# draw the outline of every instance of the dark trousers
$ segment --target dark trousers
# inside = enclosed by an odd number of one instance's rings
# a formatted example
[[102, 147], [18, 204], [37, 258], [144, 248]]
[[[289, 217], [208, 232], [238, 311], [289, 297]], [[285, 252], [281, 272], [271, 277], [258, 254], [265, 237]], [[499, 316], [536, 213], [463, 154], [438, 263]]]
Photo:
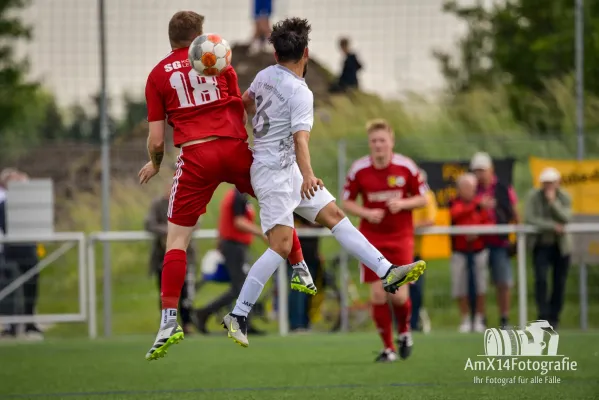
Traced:
[[[183, 325], [189, 324], [192, 322], [191, 318], [191, 314], [193, 302], [193, 297], [194, 289], [189, 286], [196, 283], [194, 282], [188, 282], [187, 278], [182, 288], [181, 293], [179, 300], [179, 314], [181, 321]], [[161, 290], [162, 275], [162, 271], [160, 270], [156, 272], [158, 289]], [[160, 310], [162, 307], [161, 302], [160, 304]], [[190, 269], [190, 266], [187, 266], [188, 270]]]
[[[538, 245], [533, 250], [533, 260], [535, 279], [535, 296], [538, 312], [538, 319], [542, 320], [546, 320], [555, 327], [559, 321], [559, 317], [565, 300], [565, 290], [567, 277], [570, 261], [569, 255], [563, 255], [560, 250], [558, 245], [552, 245], [548, 246]], [[551, 295], [548, 295], [548, 280], [547, 278], [549, 271], [552, 268], [553, 285]]]
[[214, 314], [222, 308], [230, 306], [239, 296], [246, 277], [243, 267], [247, 259], [248, 245], [234, 241], [224, 240], [220, 242], [220, 251], [224, 258], [225, 265], [229, 275], [230, 281], [230, 286], [229, 290], [200, 310], [198, 311], [209, 314]]
[[[23, 305], [22, 312], [23, 315], [34, 315], [36, 305], [38, 296], [38, 290], [39, 274], [36, 274], [27, 281], [22, 286]], [[13, 262], [13, 265], [17, 265], [19, 276], [26, 273], [37, 265], [37, 260], [32, 260], [25, 262]], [[24, 325], [26, 330], [33, 329], [35, 325], [33, 323], [29, 323]], [[16, 332], [16, 325], [12, 324], [8, 329], [12, 332]], [[8, 279], [11, 281], [19, 277], [14, 275], [13, 279]], [[8, 296], [14, 301], [14, 296]], [[6, 275], [8, 271], [1, 272]], [[16, 304], [12, 305], [16, 307]], [[0, 279], [1, 280], [7, 280], [5, 279]]]
[[[309, 313], [311, 305], [312, 296], [294, 290], [290, 290], [288, 296], [288, 306], [289, 326], [290, 330], [307, 329], [310, 327], [310, 317]], [[319, 274], [321, 267], [321, 263], [319, 257], [312, 257], [308, 254], [304, 253], [305, 257], [305, 261], [315, 283], [317, 283], [319, 278]], [[293, 271], [291, 266], [288, 262], [288, 276], [291, 276]]]
[[[420, 310], [423, 306], [424, 294], [424, 288], [425, 278], [426, 274], [423, 274], [417, 281], [409, 285], [409, 293], [412, 304], [412, 312], [410, 322], [411, 330], [416, 331], [420, 330], [421, 328], [419, 325], [419, 318]], [[414, 263], [415, 262], [421, 259], [417, 254], [414, 259]]]

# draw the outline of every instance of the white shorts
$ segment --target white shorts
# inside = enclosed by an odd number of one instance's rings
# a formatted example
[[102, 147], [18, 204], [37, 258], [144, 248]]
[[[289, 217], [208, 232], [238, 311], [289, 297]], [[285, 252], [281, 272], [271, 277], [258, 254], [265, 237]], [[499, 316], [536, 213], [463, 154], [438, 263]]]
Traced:
[[313, 223], [317, 215], [326, 205], [336, 200], [326, 188], [315, 191], [315, 196], [310, 199], [301, 199], [301, 187], [303, 180], [297, 162], [283, 169], [272, 169], [255, 160], [250, 168], [251, 183], [260, 206], [260, 216], [262, 229], [265, 234], [276, 225], [294, 227], [293, 212]]

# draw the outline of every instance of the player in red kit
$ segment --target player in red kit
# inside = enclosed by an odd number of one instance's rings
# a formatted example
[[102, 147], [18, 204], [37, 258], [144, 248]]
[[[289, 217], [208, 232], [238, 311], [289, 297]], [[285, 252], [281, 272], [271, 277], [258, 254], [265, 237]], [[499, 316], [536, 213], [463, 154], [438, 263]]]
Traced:
[[[344, 209], [349, 213], [361, 218], [359, 229], [364, 235], [391, 263], [399, 265], [407, 264], [413, 261], [414, 232], [412, 218], [412, 210], [426, 205], [426, 193], [429, 189], [417, 166], [411, 159], [393, 152], [394, 134], [389, 124], [382, 120], [374, 120], [367, 125], [370, 154], [354, 162], [347, 176], [344, 194]], [[385, 347], [377, 358], [376, 362], [388, 362], [397, 360], [392, 331], [392, 315], [388, 304], [391, 303], [398, 325], [398, 334], [399, 356], [404, 359], [410, 355], [412, 346], [410, 327], [411, 305], [408, 286], [403, 286], [394, 294], [385, 292], [379, 278], [368, 269], [361, 266], [361, 282], [370, 284], [372, 316]], [[362, 206], [356, 202], [358, 196], [362, 196]]]
[[[250, 180], [250, 170], [253, 160], [247, 141], [248, 137], [245, 128], [246, 117], [236, 74], [231, 66], [216, 77], [199, 76], [188, 61], [188, 48], [196, 37], [202, 35], [204, 17], [192, 11], [183, 11], [175, 14], [170, 20], [168, 31], [172, 51], [156, 65], [148, 76], [145, 93], [147, 102], [149, 126], [148, 149], [150, 160], [139, 172], [140, 183], [146, 183], [159, 172], [164, 153], [164, 143], [166, 122], [173, 127], [174, 145], [180, 149], [169, 201], [166, 252], [163, 264], [161, 293], [162, 313], [160, 328], [154, 344], [146, 355], [146, 359], [153, 360], [165, 356], [167, 348], [183, 339], [183, 332], [177, 321], [177, 308], [186, 273], [186, 251], [199, 216], [206, 212], [206, 208], [216, 188], [223, 182], [234, 184], [240, 192], [254, 195]], [[294, 230], [292, 250], [288, 258], [295, 270], [308, 270], [303, 258], [299, 241]], [[308, 280], [304, 274], [305, 291], [314, 295], [316, 291], [308, 271]]]

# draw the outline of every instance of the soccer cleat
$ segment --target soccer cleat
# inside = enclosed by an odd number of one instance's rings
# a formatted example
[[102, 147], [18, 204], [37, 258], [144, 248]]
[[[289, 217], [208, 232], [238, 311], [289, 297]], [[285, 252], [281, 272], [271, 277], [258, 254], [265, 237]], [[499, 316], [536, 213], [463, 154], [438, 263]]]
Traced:
[[396, 361], [398, 358], [395, 352], [391, 349], [385, 349], [375, 358], [375, 362], [380, 363], [388, 363]]
[[312, 276], [310, 275], [309, 271], [299, 268], [294, 268], [291, 279], [291, 289], [311, 295], [316, 295], [317, 289], [313, 282]]
[[413, 346], [413, 341], [411, 333], [407, 333], [401, 334], [397, 341], [398, 349], [398, 354], [401, 359], [407, 359], [411, 354]]
[[459, 327], [458, 330], [460, 333], [468, 333], [472, 332], [473, 326], [472, 322], [469, 316], [468, 317], [464, 317], [462, 322]]
[[145, 357], [148, 361], [156, 360], [165, 356], [169, 347], [180, 342], [180, 341], [184, 339], [184, 334], [182, 329], [176, 321], [169, 321], [164, 327], [160, 328], [153, 346], [148, 352]]
[[415, 282], [424, 272], [426, 268], [426, 262], [420, 260], [413, 263], [401, 266], [393, 265], [382, 279], [384, 290], [390, 293], [395, 293], [399, 287], [411, 282]]
[[248, 327], [247, 324], [247, 317], [239, 316], [229, 313], [223, 318], [222, 325], [228, 332], [228, 337], [232, 339], [235, 342], [243, 347], [248, 347], [249, 345], [247, 334]]

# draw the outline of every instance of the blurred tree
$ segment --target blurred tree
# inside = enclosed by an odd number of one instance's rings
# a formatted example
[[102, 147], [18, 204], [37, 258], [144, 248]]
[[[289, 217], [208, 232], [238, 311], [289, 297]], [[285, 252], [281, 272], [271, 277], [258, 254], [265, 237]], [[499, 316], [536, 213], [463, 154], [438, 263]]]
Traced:
[[22, 120], [26, 113], [28, 107], [35, 107], [36, 92], [38, 88], [37, 83], [26, 82], [27, 60], [16, 60], [14, 53], [14, 45], [19, 40], [29, 40], [31, 36], [31, 29], [24, 25], [17, 12], [28, 5], [29, 0], [0, 0], [0, 116], [0, 135], [6, 138], [8, 129], [17, 121]]
[[[457, 1], [449, 1], [444, 4], [444, 11], [452, 14], [467, 25], [467, 34], [459, 41], [459, 53], [455, 57], [446, 52], [435, 52], [451, 93], [457, 94], [477, 88], [494, 88], [502, 86], [508, 89], [514, 115], [535, 130], [550, 131], [561, 128], [561, 116], [555, 114], [553, 110], [544, 110], [543, 117], [539, 116], [540, 108], [529, 105], [540, 96], [549, 100], [550, 108], [560, 108], [559, 99], [552, 98], [547, 87], [550, 81], [566, 79], [575, 69], [575, 0], [512, 0], [497, 2], [487, 8], [480, 0], [474, 6], [460, 6]], [[599, 95], [599, 58], [595, 56], [599, 50], [599, 2], [586, 0], [584, 13], [585, 85], [587, 92]]]

